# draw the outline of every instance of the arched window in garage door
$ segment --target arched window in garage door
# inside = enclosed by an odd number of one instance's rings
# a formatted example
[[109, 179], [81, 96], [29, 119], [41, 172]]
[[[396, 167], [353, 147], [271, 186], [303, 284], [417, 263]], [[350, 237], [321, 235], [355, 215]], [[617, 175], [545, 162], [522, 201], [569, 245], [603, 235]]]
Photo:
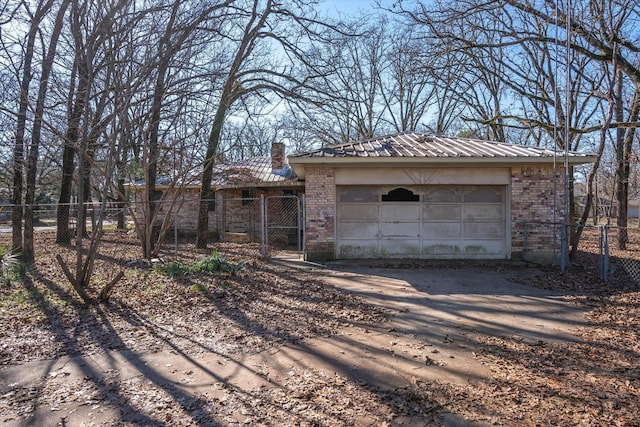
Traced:
[[397, 188], [392, 190], [387, 194], [382, 194], [382, 202], [419, 202], [419, 195], [415, 194], [411, 191], [405, 188]]

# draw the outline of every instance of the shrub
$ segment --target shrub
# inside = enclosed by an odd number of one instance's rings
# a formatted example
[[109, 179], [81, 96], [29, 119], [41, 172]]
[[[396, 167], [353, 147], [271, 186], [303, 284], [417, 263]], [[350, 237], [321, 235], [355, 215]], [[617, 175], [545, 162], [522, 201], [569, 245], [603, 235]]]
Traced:
[[184, 266], [177, 262], [173, 262], [165, 265], [158, 265], [154, 266], [154, 269], [168, 276], [174, 277], [177, 276], [181, 276], [189, 273], [189, 268], [184, 267]]
[[235, 263], [229, 261], [215, 250], [213, 250], [210, 256], [199, 261], [194, 264], [191, 269], [192, 271], [201, 272], [218, 272], [216, 271], [228, 272], [231, 276], [235, 276], [239, 272], [246, 268], [246, 262], [242, 261]]
[[232, 276], [236, 276], [238, 272], [242, 271], [246, 269], [246, 263], [245, 261], [241, 261], [237, 263], [227, 262], [225, 262], [222, 267], [222, 270], [228, 272]]
[[218, 272], [224, 272], [228, 273], [232, 276], [236, 276], [241, 271], [246, 270], [246, 261], [241, 261], [236, 263], [229, 261], [215, 250], [213, 250], [210, 256], [196, 262], [189, 267], [186, 267], [179, 263], [175, 262], [164, 265], [158, 265], [154, 266], [154, 271], [170, 276], [174, 277], [196, 272], [205, 272], [209, 273]]
[[225, 258], [220, 256], [216, 250], [213, 250], [210, 256], [203, 259], [197, 262], [192, 265], [191, 270], [197, 272], [213, 272], [220, 271], [222, 263], [226, 262]]
[[190, 287], [190, 291], [193, 293], [200, 294], [206, 294], [208, 293], [208, 289], [205, 285], [201, 284], [194, 284]]
[[4, 247], [0, 247], [0, 280], [2, 284], [7, 285], [11, 283], [11, 281], [16, 279], [20, 276], [21, 266], [18, 254], [9, 249]]

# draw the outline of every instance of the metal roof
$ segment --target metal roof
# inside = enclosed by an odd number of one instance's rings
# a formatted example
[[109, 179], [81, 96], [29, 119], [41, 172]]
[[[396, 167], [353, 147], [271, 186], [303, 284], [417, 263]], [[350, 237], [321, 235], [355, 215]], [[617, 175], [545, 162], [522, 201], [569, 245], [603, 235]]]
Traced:
[[279, 169], [272, 169], [271, 157], [255, 157], [250, 159], [241, 161], [231, 164], [221, 164], [214, 166], [212, 178], [212, 187], [222, 188], [239, 187], [245, 184], [274, 184], [297, 179], [297, 178], [290, 166], [285, 163], [283, 168]]
[[[212, 189], [226, 188], [237, 188], [255, 186], [276, 186], [297, 181], [297, 178], [290, 166], [285, 163], [283, 168], [279, 169], [272, 168], [271, 157], [255, 157], [250, 159], [238, 161], [231, 164], [218, 164], [214, 165], [212, 173]], [[182, 178], [161, 177], [156, 180], [156, 186], [161, 187], [184, 187], [195, 188], [201, 186], [200, 173], [193, 172]], [[145, 187], [145, 180], [140, 180], [133, 183], [133, 187]]]
[[[297, 176], [304, 179], [306, 164], [319, 164], [351, 166], [410, 166], [423, 167], [427, 165], [434, 166], [485, 166], [498, 165], [505, 166], [522, 164], [563, 162], [565, 152], [542, 148], [468, 138], [438, 136], [411, 131], [364, 140], [329, 146], [306, 152], [288, 156], [289, 162]], [[570, 164], [589, 163], [595, 161], [595, 155], [569, 152], [567, 158]]]
[[[307, 158], [414, 158], [513, 158], [552, 158], [556, 156], [563, 156], [564, 152], [557, 152], [548, 149], [483, 140], [467, 138], [437, 136], [415, 132], [405, 132], [361, 141], [350, 142], [326, 147], [317, 150], [291, 155], [288, 159]], [[568, 157], [584, 157], [582, 153], [570, 152]]]

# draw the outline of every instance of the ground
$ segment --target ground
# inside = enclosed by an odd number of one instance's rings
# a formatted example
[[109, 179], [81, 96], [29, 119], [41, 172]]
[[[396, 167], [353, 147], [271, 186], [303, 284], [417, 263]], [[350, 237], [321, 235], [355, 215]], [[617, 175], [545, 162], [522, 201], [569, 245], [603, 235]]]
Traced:
[[[75, 248], [55, 246], [53, 234], [38, 234], [36, 265], [28, 270], [25, 281], [0, 288], [0, 418], [6, 425], [350, 425], [640, 425], [640, 329], [640, 292], [618, 258], [613, 261], [614, 270], [607, 284], [600, 281], [593, 251], [598, 238], [590, 233], [570, 272], [563, 273], [554, 268], [510, 263], [387, 262], [361, 266], [357, 272], [339, 265], [309, 270], [262, 260], [255, 245], [215, 244], [216, 250], [233, 262], [247, 261], [246, 269], [234, 276], [229, 273], [192, 273], [171, 276], [141, 263], [128, 263], [140, 256], [138, 242], [131, 234], [113, 231], [106, 234], [95, 268], [95, 287], [108, 282], [119, 270], [124, 272], [108, 304], [85, 306], [79, 301], [54, 258], [58, 253], [72, 263]], [[553, 337], [535, 335], [535, 321], [530, 335], [476, 327], [460, 331], [434, 317], [433, 330], [410, 330], [411, 322], [424, 319], [436, 307], [449, 307], [465, 298], [426, 289], [456, 272], [466, 272], [488, 286], [510, 282], [521, 301], [536, 302], [538, 293], [527, 289], [548, 289], [564, 310], [575, 311], [582, 321], [566, 340], [559, 325]], [[162, 264], [188, 265], [208, 255], [184, 239], [178, 247], [168, 246]], [[466, 309], [460, 324], [496, 316], [493, 310], [484, 317]], [[419, 279], [415, 283], [400, 280], [406, 270]], [[623, 255], [632, 261], [638, 248], [632, 245]], [[539, 330], [555, 329], [540, 318]]]

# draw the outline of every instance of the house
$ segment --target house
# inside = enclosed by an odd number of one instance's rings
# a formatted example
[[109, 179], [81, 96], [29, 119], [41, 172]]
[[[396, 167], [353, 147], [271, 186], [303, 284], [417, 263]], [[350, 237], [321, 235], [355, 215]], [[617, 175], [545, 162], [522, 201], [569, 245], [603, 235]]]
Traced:
[[[598, 187], [594, 185], [594, 194], [592, 201], [590, 216], [590, 220], [597, 224], [598, 222], [617, 218], [619, 211], [619, 205], [611, 191], [598, 191]], [[587, 192], [586, 183], [574, 183], [574, 199], [577, 209], [577, 214], [581, 215], [584, 211], [587, 199]], [[630, 196], [627, 202], [627, 219], [635, 224], [640, 217], [640, 198], [636, 195]]]
[[[552, 150], [466, 138], [448, 138], [413, 132], [408, 132], [342, 144], [288, 156], [289, 163], [295, 173], [305, 184], [305, 231], [306, 256], [308, 260], [388, 258], [523, 259], [539, 262], [552, 262], [557, 251], [560, 226], [563, 220], [564, 179], [563, 154]], [[570, 164], [594, 162], [594, 156], [570, 152], [567, 159]]]
[[[221, 163], [214, 165], [209, 205], [209, 231], [222, 240], [247, 241], [260, 241], [261, 229], [261, 204], [257, 202], [265, 198], [271, 200], [267, 205], [273, 217], [283, 211], [282, 206], [288, 206], [293, 198], [304, 192], [304, 184], [299, 181], [287, 163], [284, 143], [273, 143], [271, 149], [271, 156], [257, 157], [228, 164]], [[161, 222], [169, 213], [173, 229], [182, 234], [195, 234], [197, 227], [201, 182], [198, 175], [196, 178], [174, 179], [167, 177], [159, 178], [156, 182], [156, 189], [161, 192], [158, 217], [156, 222]], [[135, 191], [136, 215], [140, 215], [144, 206], [141, 202], [145, 185], [143, 180], [128, 186]], [[282, 228], [293, 228], [292, 223], [297, 222], [297, 213], [292, 210], [287, 218], [283, 220], [288, 224]], [[298, 232], [291, 239], [298, 240]]]

